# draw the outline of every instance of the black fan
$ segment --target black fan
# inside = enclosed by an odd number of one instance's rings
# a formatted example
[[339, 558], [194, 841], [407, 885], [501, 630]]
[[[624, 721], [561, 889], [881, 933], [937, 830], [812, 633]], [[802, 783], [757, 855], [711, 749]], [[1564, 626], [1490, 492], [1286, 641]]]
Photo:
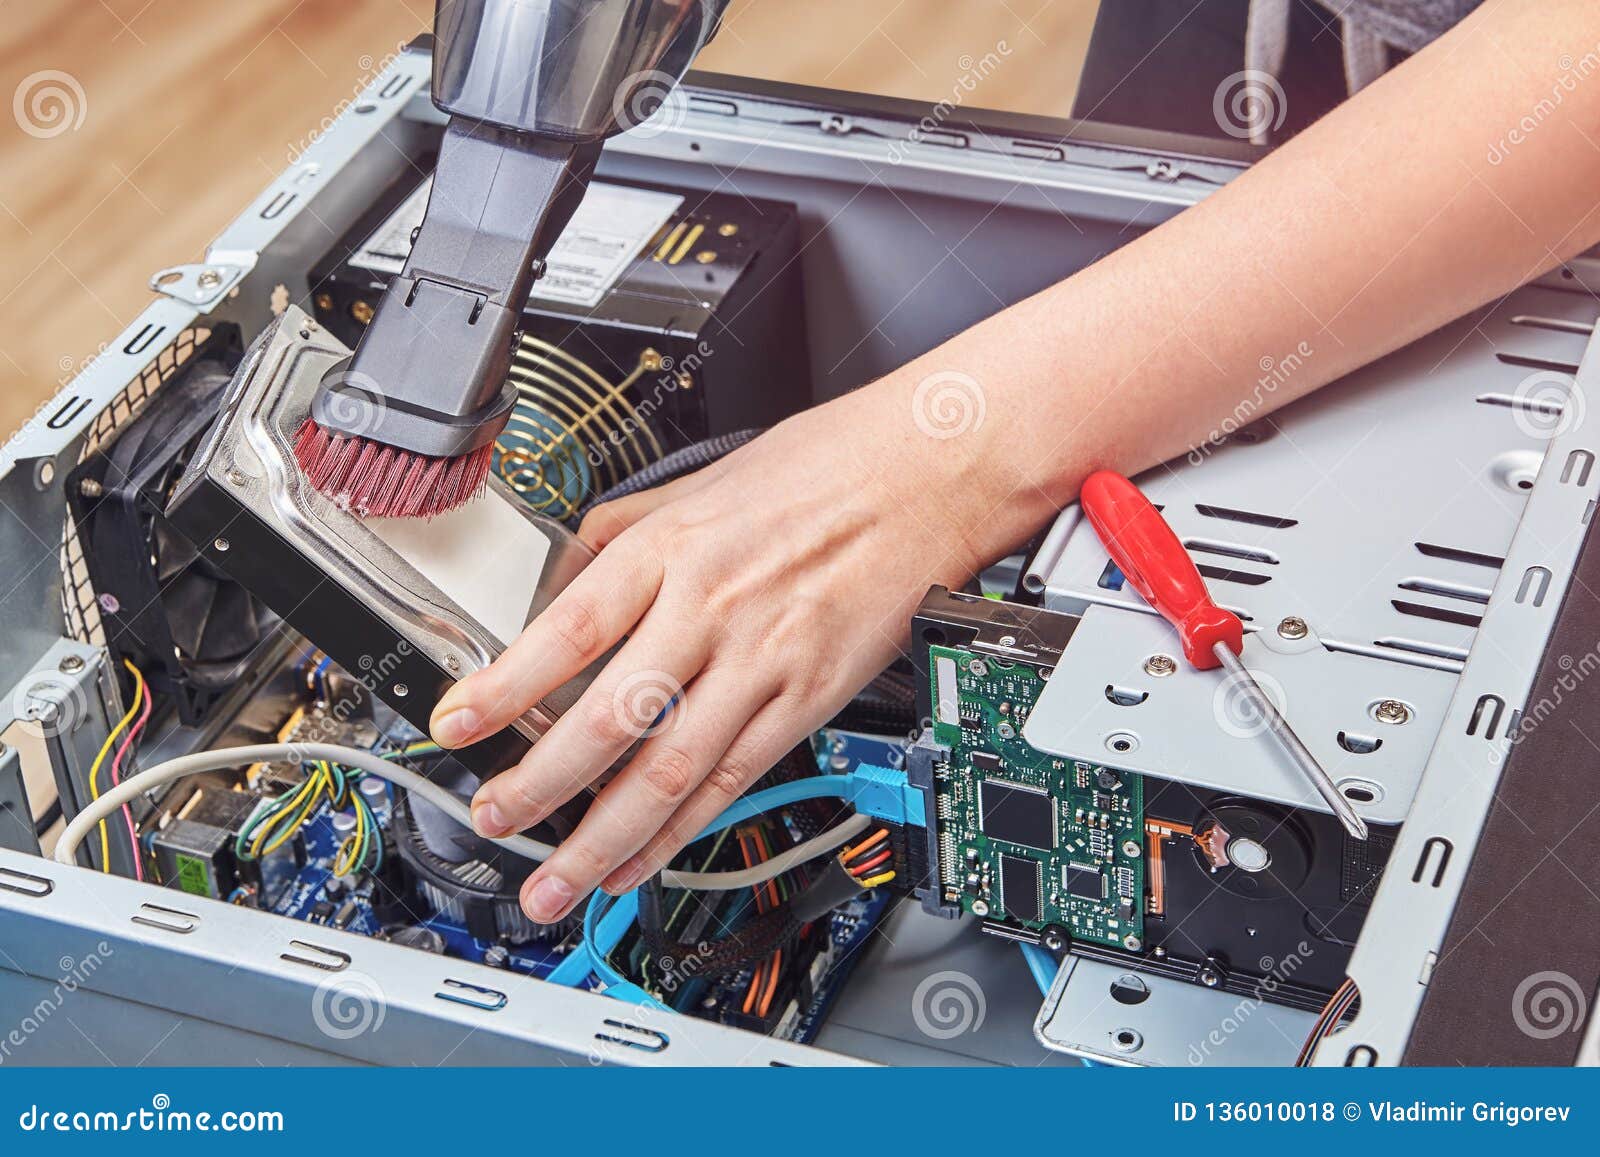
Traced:
[[68, 493], [89, 578], [97, 595], [108, 646], [119, 670], [124, 656], [138, 666], [156, 691], [171, 696], [184, 724], [199, 722], [218, 693], [238, 681], [245, 665], [276, 620], [241, 587], [207, 561], [164, 516], [165, 503], [216, 415], [237, 360], [234, 343], [212, 343], [151, 398], [137, 417], [79, 465], [69, 480]]

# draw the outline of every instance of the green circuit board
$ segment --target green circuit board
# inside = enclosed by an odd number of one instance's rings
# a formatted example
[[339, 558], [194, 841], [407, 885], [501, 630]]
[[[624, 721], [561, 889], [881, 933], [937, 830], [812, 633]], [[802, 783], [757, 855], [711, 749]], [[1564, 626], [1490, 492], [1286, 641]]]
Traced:
[[1030, 747], [1022, 737], [1023, 724], [1045, 686], [1039, 670], [1025, 664], [1009, 664], [959, 648], [935, 646], [930, 647], [935, 740], [951, 752], [935, 774], [936, 827], [944, 898], [973, 914], [1035, 931], [1061, 928], [1073, 939], [1137, 950], [1144, 940], [1145, 849], [1142, 778], [1097, 764], [1050, 757]]

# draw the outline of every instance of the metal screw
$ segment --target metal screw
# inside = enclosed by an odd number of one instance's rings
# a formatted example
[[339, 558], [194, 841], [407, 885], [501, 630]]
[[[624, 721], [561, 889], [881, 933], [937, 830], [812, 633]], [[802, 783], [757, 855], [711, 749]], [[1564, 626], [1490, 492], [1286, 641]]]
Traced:
[[1409, 721], [1410, 711], [1408, 707], [1399, 701], [1391, 699], [1386, 699], [1379, 702], [1374, 709], [1374, 717], [1380, 722], [1388, 724], [1403, 724]]
[[225, 537], [219, 537], [214, 540], [213, 545], [214, 549], [218, 552], [227, 552], [231, 546], [230, 542]]
[[214, 289], [222, 283], [222, 276], [218, 271], [211, 269], [205, 269], [197, 276], [197, 285], [200, 289], [207, 290]]
[[1142, 941], [1137, 935], [1129, 934], [1123, 939], [1124, 947], [1130, 951], [1139, 951], [1142, 947]]
[[1296, 640], [1305, 638], [1310, 631], [1305, 620], [1297, 616], [1287, 616], [1281, 620], [1277, 627], [1278, 634], [1285, 639]]
[[1121, 847], [1122, 853], [1129, 858], [1138, 858], [1142, 853], [1141, 845], [1135, 840], [1130, 839], [1124, 841]]
[[1003, 647], [1012, 647], [1016, 646], [1017, 640], [1014, 635], [1007, 634], [1001, 636], [998, 641], [999, 645]]
[[973, 914], [980, 917], [984, 917], [988, 915], [990, 911], [989, 905], [986, 901], [979, 899], [974, 899], [971, 904], [971, 910]]
[[1060, 931], [1054, 930], [1048, 930], [1043, 937], [1043, 943], [1045, 947], [1053, 951], [1058, 951], [1065, 947], [1065, 939]]
[[447, 669], [454, 673], [459, 671], [461, 666], [460, 659], [454, 655], [447, 655], [445, 660]]
[[85, 498], [92, 499], [101, 497], [104, 491], [101, 482], [91, 478], [84, 478], [79, 485], [80, 495]]
[[228, 471], [226, 476], [228, 481], [235, 486], [242, 486], [246, 483], [247, 479], [244, 473], [236, 468], [233, 468]]
[[349, 313], [352, 319], [360, 325], [365, 326], [371, 322], [375, 314], [375, 309], [370, 302], [362, 299], [357, 299], [349, 306]]
[[395, 697], [404, 698], [409, 694], [409, 689], [407, 684], [403, 683], [396, 683], [393, 687], [393, 693]]
[[71, 674], [79, 672], [85, 667], [85, 660], [79, 655], [68, 655], [61, 660], [58, 666], [59, 671], [65, 674]]
[[1144, 669], [1147, 674], [1157, 677], [1165, 677], [1174, 674], [1177, 669], [1176, 661], [1170, 656], [1163, 654], [1154, 654], [1147, 658], [1144, 664]]
[[968, 665], [968, 669], [971, 674], [980, 678], [985, 676], [988, 672], [987, 664], [981, 658], [972, 658]]

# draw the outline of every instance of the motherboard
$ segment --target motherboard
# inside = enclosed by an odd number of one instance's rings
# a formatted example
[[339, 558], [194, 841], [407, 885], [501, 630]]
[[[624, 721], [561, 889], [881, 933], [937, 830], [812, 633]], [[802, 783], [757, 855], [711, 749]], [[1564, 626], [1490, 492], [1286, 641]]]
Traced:
[[944, 897], [977, 916], [1043, 933], [1047, 939], [1066, 938], [1133, 950], [1143, 947], [1145, 874], [1143, 785], [1140, 777], [1095, 764], [1046, 756], [1022, 739], [1023, 726], [1045, 683], [1043, 669], [955, 647], [933, 646], [929, 648], [934, 740], [950, 754], [934, 777], [941, 887]]

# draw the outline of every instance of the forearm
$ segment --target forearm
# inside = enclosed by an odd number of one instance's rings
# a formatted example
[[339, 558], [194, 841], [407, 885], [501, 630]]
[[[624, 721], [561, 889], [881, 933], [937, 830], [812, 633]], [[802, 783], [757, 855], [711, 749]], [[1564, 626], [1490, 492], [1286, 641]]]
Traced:
[[[1322, 120], [1206, 201], [1085, 270], [962, 334], [886, 383], [898, 407], [914, 407], [916, 386], [929, 375], [960, 371], [982, 392], [983, 426], [933, 448], [914, 486], [938, 485], [938, 456], [963, 455], [977, 505], [967, 517], [977, 558], [1013, 546], [1072, 498], [1086, 472], [1103, 465], [1131, 473], [1183, 453], [1237, 422], [1255, 419], [1517, 287], [1600, 239], [1600, 12], [1589, 0], [1562, 0], [1537, 6], [1492, 2], [1446, 37]], [[1500, 143], [1524, 118], [1538, 118], [1515, 147]]]

